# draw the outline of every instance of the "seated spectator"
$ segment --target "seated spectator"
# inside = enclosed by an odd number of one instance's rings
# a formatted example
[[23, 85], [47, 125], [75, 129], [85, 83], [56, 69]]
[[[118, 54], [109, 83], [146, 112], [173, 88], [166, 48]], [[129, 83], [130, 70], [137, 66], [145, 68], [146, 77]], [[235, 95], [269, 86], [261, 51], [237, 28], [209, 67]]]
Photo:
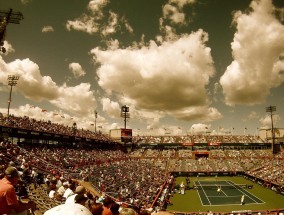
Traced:
[[0, 214], [23, 213], [21, 212], [27, 213], [27, 210], [32, 209], [33, 211], [36, 209], [36, 205], [34, 202], [30, 201], [27, 203], [23, 203], [18, 201], [16, 192], [14, 186], [18, 184], [19, 180], [19, 173], [15, 167], [11, 166], [9, 166], [5, 171], [5, 176], [4, 178], [0, 180], [0, 206], [1, 204], [0, 210]]
[[57, 191], [57, 197], [61, 199], [62, 199], [65, 192], [69, 186], [69, 183], [67, 182], [63, 182], [62, 186], [59, 187]]
[[74, 195], [75, 193], [74, 192], [76, 187], [74, 183], [72, 182], [70, 183], [69, 181], [68, 186], [68, 187], [65, 191], [63, 195], [63, 198], [67, 199], [68, 197]]
[[54, 179], [52, 180], [50, 181], [52, 182], [50, 182], [48, 190], [49, 190], [48, 193], [49, 198], [56, 198], [56, 194], [57, 190], [56, 185], [56, 180]]
[[81, 194], [86, 194], [86, 190], [85, 187], [84, 187], [80, 185], [81, 186], [77, 186], [73, 195], [71, 195], [66, 199], [65, 203], [75, 203], [75, 199], [76, 195]]

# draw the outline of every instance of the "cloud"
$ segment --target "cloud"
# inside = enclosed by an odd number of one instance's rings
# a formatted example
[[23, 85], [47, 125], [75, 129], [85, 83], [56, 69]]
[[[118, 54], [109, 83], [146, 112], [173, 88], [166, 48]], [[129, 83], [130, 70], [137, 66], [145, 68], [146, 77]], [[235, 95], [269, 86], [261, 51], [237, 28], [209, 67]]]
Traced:
[[121, 20], [124, 25], [126, 29], [129, 33], [133, 33], [134, 31], [132, 27], [129, 23], [127, 19], [124, 17], [122, 17]]
[[88, 83], [80, 83], [79, 85], [72, 87], [68, 87], [64, 84], [58, 88], [59, 93], [60, 97], [59, 95], [56, 99], [51, 100], [50, 102], [63, 110], [82, 115], [86, 115], [92, 113], [93, 113], [93, 111], [96, 106], [96, 101], [94, 97], [93, 93], [90, 89], [90, 84]]
[[115, 13], [111, 11], [109, 11], [109, 14], [108, 21], [107, 25], [102, 27], [101, 35], [102, 34], [104, 36], [115, 33], [118, 26], [118, 15]]
[[195, 0], [169, 0], [167, 4], [164, 5], [162, 9], [163, 13], [163, 19], [165, 20], [169, 20], [171, 24], [180, 25], [185, 25], [189, 22], [186, 21], [186, 15], [183, 11], [184, 6], [195, 3]]
[[190, 127], [192, 128], [190, 129], [193, 134], [202, 134], [208, 131], [209, 128], [210, 130], [211, 125], [209, 125], [201, 123], [196, 123], [198, 124], [194, 124]]
[[27, 4], [33, 1], [31, 0], [21, 0], [22, 5], [23, 4]]
[[102, 97], [101, 102], [103, 109], [103, 110], [109, 117], [116, 118], [120, 117], [120, 114], [121, 110], [120, 106], [118, 102], [114, 102], [109, 99], [110, 98], [103, 98]]
[[74, 63], [70, 63], [69, 65], [69, 69], [73, 74], [75, 78], [78, 78], [84, 76], [86, 73], [82, 68], [80, 64], [78, 63], [72, 62]]
[[185, 18], [185, 14], [179, 11], [179, 9], [177, 7], [167, 4], [163, 7], [163, 17], [164, 19], [168, 19], [174, 24], [184, 24]]
[[8, 75], [19, 75], [20, 77], [17, 86], [19, 90], [25, 97], [36, 101], [49, 100], [55, 99], [58, 95], [58, 90], [55, 82], [48, 76], [41, 76], [40, 71], [38, 65], [28, 59], [20, 60], [18, 59], [10, 63], [5, 63], [1, 57], [0, 60], [0, 67], [2, 72], [0, 74], [0, 82], [6, 85], [6, 80]]
[[[91, 52], [94, 56], [94, 60], [101, 65], [96, 72], [99, 78], [98, 84], [109, 94], [117, 96], [118, 100], [127, 99], [138, 109], [142, 109], [146, 111], [163, 111], [165, 115], [174, 113], [178, 118], [188, 120], [192, 118], [200, 118], [209, 120], [218, 118], [220, 115], [216, 109], [208, 107], [209, 102], [208, 100], [206, 87], [209, 82], [209, 78], [213, 76], [215, 72], [211, 55], [210, 50], [205, 44], [208, 39], [207, 34], [200, 30], [189, 35], [184, 35], [174, 41], [164, 41], [159, 47], [154, 41], [150, 41], [149, 45], [141, 48], [131, 47], [124, 49], [120, 49], [102, 50], [98, 48], [94, 48]], [[201, 108], [206, 110], [203, 115], [197, 110]]]
[[132, 33], [133, 29], [125, 17], [120, 17], [120, 15], [112, 11], [104, 11], [105, 7], [109, 4], [110, 0], [93, 0], [88, 3], [88, 8], [89, 13], [83, 13], [80, 17], [73, 20], [67, 20], [66, 27], [68, 31], [75, 30], [85, 32], [89, 34], [93, 34], [100, 33], [100, 35], [104, 37], [108, 35], [116, 33], [125, 29], [127, 32]]
[[258, 119], [259, 118], [258, 114], [254, 111], [252, 111], [248, 116], [247, 118], [250, 120]]
[[44, 26], [42, 29], [43, 34], [44, 33], [49, 32], [54, 32], [54, 30], [52, 26]]
[[[266, 116], [260, 118], [259, 122], [260, 122], [262, 126], [267, 128], [271, 128], [272, 123], [271, 122], [271, 117], [270, 115], [266, 115]], [[279, 115], [275, 114], [273, 116], [273, 121], [274, 125], [278, 125], [277, 124], [281, 119]]]
[[104, 17], [103, 12], [103, 8], [107, 5], [108, 5], [110, 1], [108, 0], [91, 0], [88, 5], [88, 9], [92, 12], [92, 14], [97, 16], [99, 18], [97, 19], [102, 19]]
[[246, 14], [239, 11], [234, 14], [234, 22], [236, 25], [237, 31], [234, 36], [234, 40], [231, 44], [234, 60], [227, 68], [223, 76], [221, 77], [220, 82], [223, 88], [223, 92], [225, 96], [225, 101], [227, 105], [244, 104], [252, 105], [255, 104], [263, 103], [269, 94], [271, 89], [280, 86], [284, 81], [284, 75], [280, 72], [284, 70], [284, 63], [283, 59], [284, 53], [284, 26], [275, 18], [274, 14], [275, 10], [271, 0], [262, 0], [258, 1], [252, 1], [250, 6], [252, 10], [250, 13]]
[[94, 97], [93, 93], [90, 89], [90, 83], [82, 83], [76, 86], [70, 87], [65, 84], [59, 86], [53, 81], [51, 77], [47, 76], [42, 76], [40, 72], [39, 68], [37, 64], [28, 59], [20, 60], [18, 59], [10, 63], [5, 63], [0, 56], [0, 83], [6, 86], [7, 84], [7, 75], [20, 75], [17, 86], [15, 89], [25, 97], [33, 101], [47, 101], [56, 106], [62, 110], [69, 111], [74, 114], [85, 115], [91, 112], [96, 105], [96, 101]]
[[91, 15], [89, 15], [85, 13], [83, 14], [78, 18], [73, 21], [69, 20], [67, 21], [66, 26], [67, 30], [71, 31], [72, 29], [75, 30], [85, 32], [90, 34], [94, 34], [98, 32], [100, 28], [100, 22], [104, 17], [103, 9], [109, 2], [109, 0], [91, 0], [89, 3], [87, 8]]

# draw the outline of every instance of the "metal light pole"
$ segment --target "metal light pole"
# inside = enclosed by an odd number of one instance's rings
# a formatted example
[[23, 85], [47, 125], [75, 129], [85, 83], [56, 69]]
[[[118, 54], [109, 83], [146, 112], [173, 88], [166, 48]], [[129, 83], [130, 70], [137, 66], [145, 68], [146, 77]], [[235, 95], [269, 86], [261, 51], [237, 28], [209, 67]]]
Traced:
[[97, 111], [95, 110], [94, 114], [95, 112], [95, 133], [97, 129], [96, 130], [97, 126], [96, 124], [97, 118]]
[[129, 107], [128, 107], [125, 105], [121, 107], [121, 117], [125, 118], [124, 119], [124, 127], [126, 130], [126, 123], [128, 118], [130, 118], [129, 109]]
[[72, 126], [72, 130], [74, 137], [76, 135], [77, 127], [77, 125], [75, 121]]
[[20, 23], [20, 19], [21, 20], [24, 18], [22, 13], [21, 12], [17, 12], [13, 13], [11, 8], [9, 11], [6, 11], [0, 10], [0, 52], [5, 53], [6, 51], [7, 50], [3, 47], [4, 43], [5, 35], [7, 26], [9, 23], [18, 24]]
[[270, 107], [266, 107], [266, 112], [269, 112], [271, 117], [271, 129], [272, 145], [272, 151], [273, 153], [277, 152], [275, 150], [275, 137], [274, 133], [273, 118], [273, 112], [276, 111], [276, 106], [268, 106]]
[[10, 116], [9, 112], [10, 108], [10, 104], [12, 99], [12, 90], [13, 86], [16, 86], [18, 79], [19, 81], [19, 76], [13, 75], [8, 75], [8, 84], [10, 87], [10, 91], [8, 103], [8, 117]]

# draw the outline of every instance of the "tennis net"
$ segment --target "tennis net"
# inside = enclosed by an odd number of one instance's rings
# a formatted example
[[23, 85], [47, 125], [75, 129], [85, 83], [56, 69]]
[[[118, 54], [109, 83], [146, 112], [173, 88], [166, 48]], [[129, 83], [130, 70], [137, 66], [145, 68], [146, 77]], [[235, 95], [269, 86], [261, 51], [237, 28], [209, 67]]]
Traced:
[[218, 190], [218, 188], [223, 189], [221, 190], [236, 189], [247, 189], [248, 187], [248, 185], [246, 184], [238, 184], [228, 185], [230, 184], [223, 185], [219, 184], [209, 185], [208, 184], [204, 185], [198, 185], [194, 184], [193, 187], [193, 189], [202, 190]]

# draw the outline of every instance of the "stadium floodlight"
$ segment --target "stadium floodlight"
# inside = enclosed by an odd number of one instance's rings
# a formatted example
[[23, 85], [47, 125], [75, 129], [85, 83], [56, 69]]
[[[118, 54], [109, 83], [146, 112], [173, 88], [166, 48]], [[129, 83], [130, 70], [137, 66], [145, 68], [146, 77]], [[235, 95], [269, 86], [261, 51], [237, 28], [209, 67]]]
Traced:
[[5, 34], [7, 25], [10, 23], [17, 24], [19, 24], [22, 19], [24, 18], [22, 13], [20, 12], [13, 12], [11, 8], [9, 11], [6, 11], [0, 10], [0, 52], [5, 53], [6, 51], [7, 50], [3, 47], [4, 43]]
[[126, 130], [126, 123], [128, 118], [130, 118], [129, 109], [129, 107], [128, 107], [125, 105], [121, 107], [121, 117], [125, 118], [124, 119], [124, 127]]
[[270, 107], [266, 107], [266, 112], [270, 113], [271, 121], [271, 129], [272, 145], [272, 152], [275, 153], [276, 153], [275, 146], [275, 135], [274, 131], [273, 118], [273, 112], [276, 111], [276, 106], [268, 106]]
[[16, 86], [18, 79], [19, 81], [19, 76], [15, 75], [8, 75], [8, 84], [10, 87], [10, 91], [8, 103], [8, 118], [9, 116], [10, 105], [12, 98], [12, 90], [13, 86]]
[[75, 121], [72, 126], [72, 130], [74, 137], [76, 135], [77, 127], [77, 125]]

